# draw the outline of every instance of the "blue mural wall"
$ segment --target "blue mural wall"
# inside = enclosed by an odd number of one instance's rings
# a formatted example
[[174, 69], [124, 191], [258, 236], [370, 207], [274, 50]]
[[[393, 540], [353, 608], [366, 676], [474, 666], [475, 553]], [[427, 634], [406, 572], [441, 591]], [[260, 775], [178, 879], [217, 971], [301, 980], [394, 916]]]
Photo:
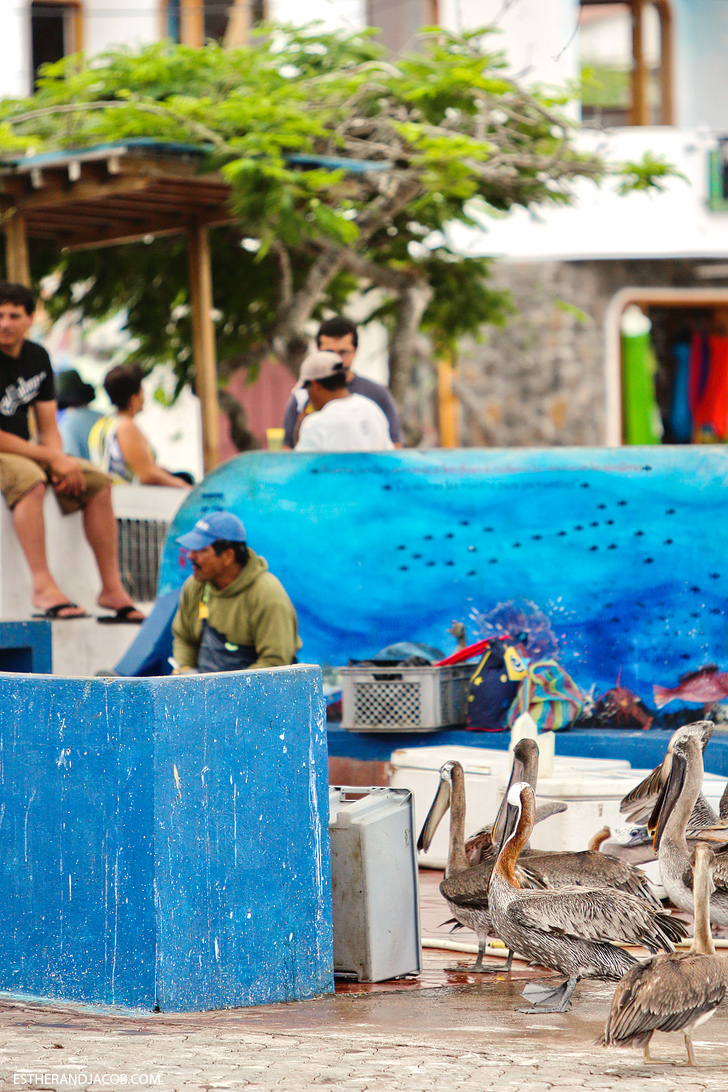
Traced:
[[479, 636], [471, 616], [517, 598], [530, 601], [549, 617], [562, 663], [586, 690], [594, 684], [600, 694], [620, 680], [652, 705], [652, 684], [674, 686], [681, 674], [712, 661], [728, 669], [726, 525], [728, 518], [728, 453], [719, 447], [402, 451], [377, 455], [320, 455], [256, 453], [239, 456], [218, 468], [186, 499], [170, 530], [160, 574], [159, 593], [178, 587], [190, 572], [173, 538], [187, 531], [204, 512], [227, 507], [244, 519], [250, 544], [284, 583], [297, 608], [303, 642], [301, 661], [338, 665], [373, 654], [391, 642], [407, 638], [454, 651], [454, 641], [446, 632], [453, 619], [466, 621], [470, 640]]
[[199, 677], [134, 679], [76, 679], [0, 673], [0, 990], [65, 1000], [169, 1011], [209, 1009], [303, 998], [333, 991], [333, 968], [326, 739], [320, 670], [299, 667]]

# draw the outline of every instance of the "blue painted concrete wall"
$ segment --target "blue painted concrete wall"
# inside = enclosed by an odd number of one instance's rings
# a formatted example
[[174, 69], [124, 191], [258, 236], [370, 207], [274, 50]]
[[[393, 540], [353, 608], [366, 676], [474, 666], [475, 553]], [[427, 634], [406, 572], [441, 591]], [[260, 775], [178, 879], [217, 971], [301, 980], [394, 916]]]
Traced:
[[35, 620], [31, 621], [0, 621], [0, 671], [42, 673], [52, 674], [52, 631], [51, 622], [47, 620]]
[[303, 642], [300, 660], [338, 665], [370, 655], [391, 642], [407, 638], [454, 650], [454, 640], [446, 632], [453, 619], [467, 620], [472, 611], [486, 612], [515, 597], [529, 599], [548, 615], [559, 644], [558, 656], [580, 685], [604, 693], [618, 678], [652, 705], [652, 684], [674, 686], [682, 673], [712, 661], [728, 669], [728, 561], [724, 536], [728, 520], [728, 452], [719, 447], [406, 451], [374, 455], [294, 455], [263, 453], [243, 455], [219, 467], [186, 499], [171, 528], [160, 573], [160, 594], [180, 585], [189, 573], [174, 540], [207, 511], [229, 507], [245, 521], [251, 546], [266, 557], [273, 572], [283, 581], [298, 611]]
[[333, 957], [331, 923], [326, 740], [319, 670], [300, 667], [189, 678], [95, 679], [0, 675], [0, 877], [0, 990], [126, 1007], [186, 1011], [309, 997], [332, 990]]

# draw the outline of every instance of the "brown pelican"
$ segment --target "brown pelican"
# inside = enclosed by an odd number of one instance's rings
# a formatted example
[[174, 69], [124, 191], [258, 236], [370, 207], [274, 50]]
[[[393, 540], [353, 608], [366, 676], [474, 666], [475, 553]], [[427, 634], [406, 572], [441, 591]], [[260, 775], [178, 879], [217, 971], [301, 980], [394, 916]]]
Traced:
[[659, 954], [630, 969], [616, 986], [601, 1046], [634, 1045], [643, 1047], [645, 1064], [653, 1061], [649, 1052], [650, 1041], [655, 1031], [683, 1031], [689, 1065], [696, 1066], [692, 1040], [693, 1029], [711, 1017], [725, 995], [728, 984], [728, 961], [717, 957], [711, 933], [709, 907], [716, 856], [706, 843], [698, 843], [691, 860], [694, 878], [695, 912], [694, 940], [689, 951], [681, 953]]
[[[700, 741], [694, 736], [689, 736], [676, 742], [673, 749], [671, 770], [650, 825], [655, 832], [654, 844], [658, 852], [662, 882], [671, 901], [681, 909], [693, 912], [693, 874], [686, 834], [686, 827], [701, 789], [703, 780], [703, 755]], [[718, 853], [714, 876], [715, 891], [710, 903], [711, 922], [728, 925], [728, 851]], [[725, 844], [727, 832], [723, 827], [702, 829], [701, 840]]]
[[[464, 836], [465, 814], [465, 789], [463, 768], [459, 762], [447, 761], [441, 769], [438, 790], [421, 831], [417, 845], [419, 850], [427, 852], [440, 822], [450, 808], [450, 830], [448, 855], [444, 878], [440, 885], [440, 890], [458, 924], [474, 931], [478, 938], [478, 952], [476, 962], [471, 970], [478, 973], [491, 973], [502, 968], [483, 967], [483, 958], [488, 935], [493, 934], [488, 910], [487, 887], [496, 856], [493, 851], [484, 862], [470, 866], [466, 855]], [[526, 772], [535, 777], [538, 763], [538, 748], [534, 740], [521, 740], [515, 747], [511, 779], [516, 774], [522, 777]], [[541, 881], [526, 868], [520, 870], [519, 875], [524, 886], [541, 886]], [[497, 817], [495, 827], [501, 830], [501, 816], [505, 817], [504, 809]], [[510, 970], [513, 954], [509, 952], [504, 970]]]
[[613, 828], [607, 825], [593, 836], [588, 846], [589, 850], [598, 851], [615, 859], [625, 861], [635, 865], [657, 860], [653, 844], [653, 839], [646, 826], [633, 824]]
[[601, 888], [566, 887], [551, 891], [524, 890], [518, 882], [516, 871], [519, 855], [532, 832], [535, 807], [533, 788], [528, 783], [516, 783], [508, 792], [508, 814], [502, 847], [492, 873], [488, 894], [492, 925], [496, 933], [510, 949], [528, 957], [531, 962], [560, 971], [568, 979], [556, 990], [542, 991], [532, 988], [525, 996], [541, 996], [540, 1002], [529, 1012], [561, 1012], [567, 1010], [577, 982], [586, 977], [618, 979], [635, 964], [636, 959], [615, 945], [620, 944], [642, 945], [652, 951], [662, 947], [672, 952], [674, 941], [685, 935], [685, 925], [640, 898], [618, 891]]
[[[620, 805], [620, 810], [630, 821], [640, 824], [646, 824], [669, 777], [672, 764], [672, 757], [675, 744], [681, 740], [691, 737], [698, 739], [703, 753], [713, 733], [715, 726], [712, 721], [702, 720], [680, 727], [671, 737], [663, 761], [641, 782], [624, 797]], [[698, 829], [707, 826], [712, 826], [720, 819], [700, 791], [696, 802], [694, 812], [690, 824], [691, 829]], [[725, 792], [721, 803], [721, 818], [723, 818], [723, 807], [728, 805], [728, 799]]]

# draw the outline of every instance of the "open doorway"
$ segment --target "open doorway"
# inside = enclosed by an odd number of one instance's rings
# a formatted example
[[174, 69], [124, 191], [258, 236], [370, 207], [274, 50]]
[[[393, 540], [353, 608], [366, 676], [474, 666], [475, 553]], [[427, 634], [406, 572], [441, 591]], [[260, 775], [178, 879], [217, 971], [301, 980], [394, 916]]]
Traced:
[[628, 288], [617, 293], [608, 307], [606, 327], [607, 445], [614, 446], [637, 443], [683, 444], [728, 442], [728, 289], [650, 289]]

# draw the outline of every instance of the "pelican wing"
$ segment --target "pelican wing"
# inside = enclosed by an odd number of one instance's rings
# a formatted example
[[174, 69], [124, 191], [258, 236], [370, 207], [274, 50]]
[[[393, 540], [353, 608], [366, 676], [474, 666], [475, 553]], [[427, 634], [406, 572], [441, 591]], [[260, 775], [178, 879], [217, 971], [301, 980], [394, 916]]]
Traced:
[[592, 888], [615, 889], [646, 900], [656, 906], [660, 905], [650, 888], [649, 883], [644, 873], [630, 862], [614, 858], [606, 854], [591, 850], [581, 851], [546, 852], [532, 851], [519, 859], [519, 864], [532, 867], [540, 872], [547, 887], [558, 888], [574, 885]]
[[617, 891], [595, 888], [563, 887], [556, 890], [539, 892], [524, 892], [510, 904], [509, 912], [515, 922], [523, 928], [552, 932], [592, 941], [643, 945], [650, 948], [665, 947], [672, 951], [673, 942], [686, 934], [686, 925], [664, 912], [658, 912], [643, 900]]
[[679, 1031], [701, 1016], [714, 1010], [721, 1001], [726, 991], [726, 974], [722, 961], [718, 957], [688, 952], [676, 954], [661, 954], [636, 965], [620, 980], [615, 991], [604, 1036], [608, 1043], [638, 1041], [653, 1031]]
[[626, 815], [631, 822], [642, 824], [646, 823], [654, 807], [667, 774], [663, 769], [665, 761], [659, 765], [623, 798], [620, 804], [620, 812]]

